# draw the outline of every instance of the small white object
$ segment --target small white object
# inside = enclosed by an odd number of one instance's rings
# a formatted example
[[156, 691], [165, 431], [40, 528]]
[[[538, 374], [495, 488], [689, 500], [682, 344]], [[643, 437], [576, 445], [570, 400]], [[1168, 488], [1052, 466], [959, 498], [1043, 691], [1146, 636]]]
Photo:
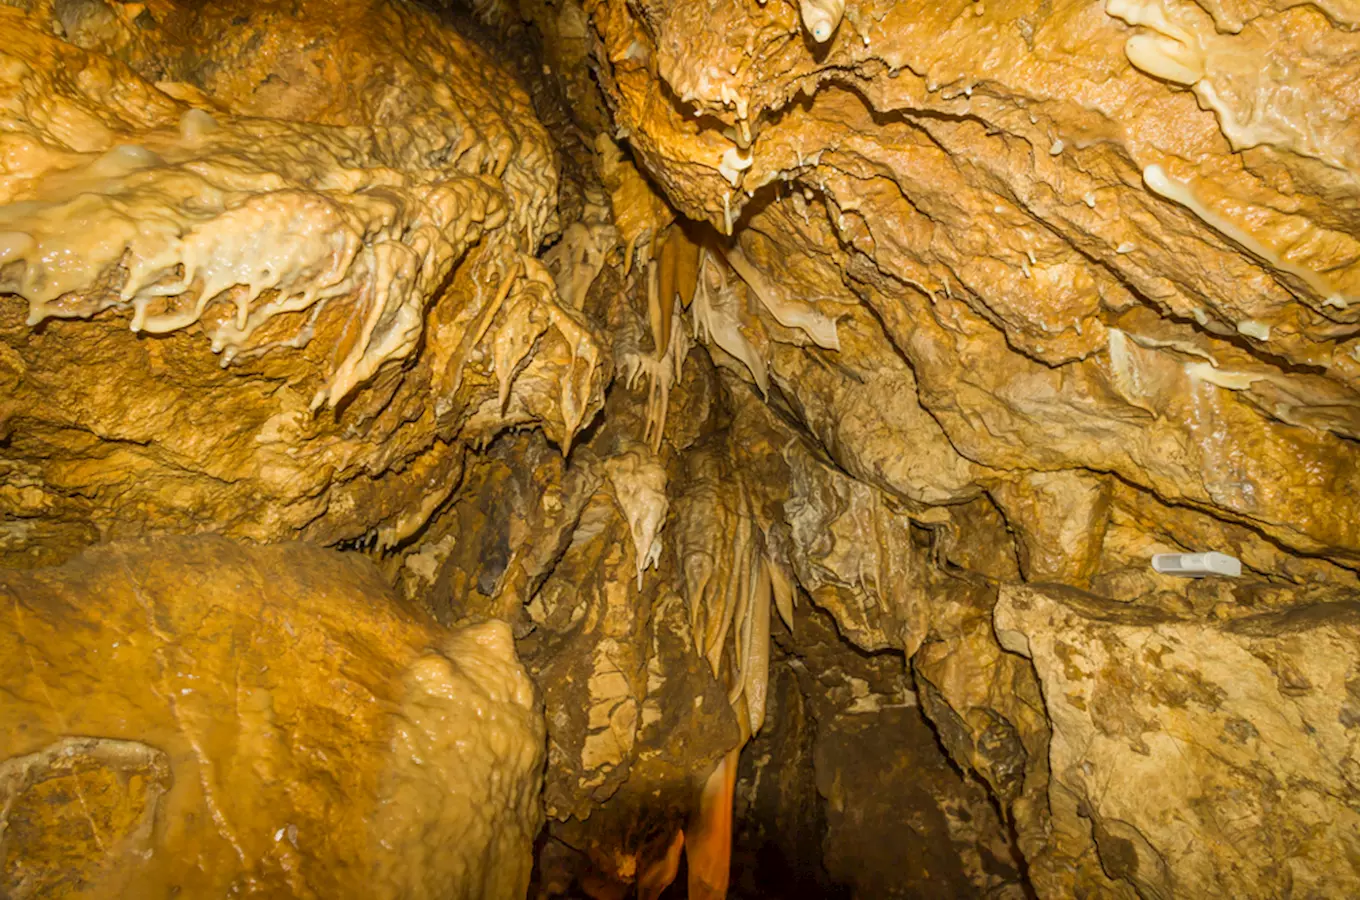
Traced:
[[843, 17], [845, 8], [845, 0], [800, 0], [800, 11], [803, 25], [816, 43], [825, 43], [837, 29]]
[[1231, 577], [1241, 576], [1241, 562], [1234, 557], [1218, 552], [1176, 554], [1172, 553], [1156, 554], [1152, 557], [1152, 566], [1158, 573], [1187, 577], [1202, 577], [1212, 575]]

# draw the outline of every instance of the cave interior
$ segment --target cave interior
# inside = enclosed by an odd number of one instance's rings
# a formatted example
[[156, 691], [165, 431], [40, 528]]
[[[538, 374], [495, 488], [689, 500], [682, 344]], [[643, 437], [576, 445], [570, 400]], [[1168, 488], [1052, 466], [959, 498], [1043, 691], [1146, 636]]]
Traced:
[[720, 899], [1351, 898], [1360, 890], [1360, 1], [1312, 0], [4, 0], [0, 24], [0, 898]]

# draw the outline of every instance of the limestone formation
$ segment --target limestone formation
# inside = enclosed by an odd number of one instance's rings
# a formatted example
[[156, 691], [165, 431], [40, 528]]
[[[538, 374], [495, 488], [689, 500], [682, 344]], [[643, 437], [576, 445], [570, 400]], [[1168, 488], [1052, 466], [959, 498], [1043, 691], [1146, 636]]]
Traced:
[[1046, 713], [1053, 724], [1051, 802], [1055, 811], [1087, 820], [1107, 872], [1132, 884], [1141, 896], [1199, 896], [1224, 891], [1239, 897], [1346, 896], [1356, 892], [1360, 879], [1351, 862], [1360, 844], [1356, 797], [1360, 787], [1360, 737], [1355, 734], [1360, 665], [1357, 659], [1357, 608], [1352, 601], [1208, 622], [1180, 618], [1100, 600], [1079, 592], [1016, 586], [1003, 592], [994, 617], [1001, 645], [1032, 659], [1043, 683]]
[[302, 544], [244, 550], [220, 538], [175, 539], [101, 546], [57, 568], [0, 575], [4, 625], [0, 632], [0, 720], [0, 890], [5, 897], [219, 895], [306, 897], [361, 893], [373, 897], [522, 897], [528, 884], [533, 841], [541, 823], [542, 720], [533, 687], [516, 657], [508, 627], [496, 621], [447, 632], [396, 603], [370, 563]]
[[312, 539], [392, 546], [416, 532], [457, 483], [465, 444], [514, 425], [541, 424], [565, 448], [598, 406], [607, 363], [592, 328], [561, 296], [532, 255], [556, 225], [557, 168], [551, 164], [551, 143], [525, 95], [485, 51], [411, 4], [316, 0], [305, 4], [126, 5], [79, 1], [0, 11], [8, 70], [1, 107], [7, 152], [0, 202], [4, 340], [0, 426], [6, 435], [3, 550], [12, 563], [54, 561], [91, 541], [154, 531], [214, 530], [255, 540]]
[[[194, 586], [203, 555], [284, 569], [293, 595], [330, 597], [314, 633], [361, 660], [343, 675], [381, 703], [352, 718], [289, 718], [297, 746], [353, 755], [365, 783], [332, 783], [320, 755], [279, 755], [250, 717], [155, 719], [167, 734], [209, 734], [231, 752], [225, 778], [272, 777], [315, 817], [290, 836], [253, 797], [211, 829], [202, 818], [174, 826], [206, 848], [195, 877], [317, 894], [360, 864], [414, 898], [480, 879], [538, 897], [1115, 897], [1343, 897], [1357, 893], [1355, 604], [1360, 589], [1360, 9], [1351, 0], [731, 0], [312, 0], [215, 3], [29, 0], [0, 9], [0, 564], [37, 570], [2, 580], [34, 591], [135, 551]], [[146, 730], [73, 730], [56, 721], [0, 762], [0, 791], [25, 799], [0, 838], [7, 873], [19, 871], [14, 841], [44, 842], [24, 885], [77, 876], [116, 892], [128, 861], [163, 839], [186, 787], [177, 767], [216, 759]], [[464, 697], [462, 659], [489, 655], [525, 699], [517, 655], [544, 706], [509, 704], [545, 761], [541, 791], [514, 808], [515, 853], [537, 840], [531, 877], [521, 856], [488, 874], [431, 849], [479, 774], [377, 777], [387, 752], [436, 753], [464, 739], [432, 722]], [[198, 596], [113, 637], [145, 652], [119, 689], [162, 702], [176, 623], [235, 612]], [[52, 658], [41, 708], [21, 657], [0, 688], [47, 716], [117, 715], [85, 698], [90, 658]], [[211, 643], [177, 670], [199, 677], [296, 641], [285, 615], [236, 625], [257, 644]], [[69, 782], [113, 791], [103, 812], [38, 832], [32, 805]], [[133, 565], [95, 579], [94, 602], [60, 608], [62, 641], [110, 628], [103, 606], [141, 576]], [[1240, 560], [1239, 577], [1181, 578], [1152, 569], [1154, 555], [1211, 551]], [[258, 672], [278, 698], [330, 696], [342, 652], [285, 686]], [[367, 861], [383, 821], [421, 858], [407, 867]], [[223, 536], [212, 543], [117, 544], [51, 569], [93, 544], [201, 532]], [[359, 816], [321, 853], [307, 839], [330, 816]], [[321, 813], [296, 798], [321, 789], [344, 797]], [[340, 551], [255, 548], [302, 539]], [[420, 707], [399, 730], [387, 716], [404, 703]], [[34, 626], [16, 605], [8, 638]]]

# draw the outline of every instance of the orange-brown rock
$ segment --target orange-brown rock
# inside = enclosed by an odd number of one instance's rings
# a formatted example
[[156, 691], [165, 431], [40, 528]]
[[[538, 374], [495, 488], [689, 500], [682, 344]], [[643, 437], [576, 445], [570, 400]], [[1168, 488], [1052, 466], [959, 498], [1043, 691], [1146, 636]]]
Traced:
[[160, 531], [211, 530], [255, 540], [307, 539], [389, 546], [408, 538], [447, 497], [461, 472], [463, 443], [511, 426], [540, 425], [563, 447], [597, 410], [609, 366], [593, 326], [561, 299], [534, 253], [556, 226], [557, 171], [549, 137], [508, 70], [429, 11], [405, 2], [311, 0], [302, 4], [55, 3], [0, 10], [8, 73], [0, 96], [6, 162], [0, 176], [0, 317], [1, 551], [12, 564], [51, 561], [90, 541]]
[[[892, 491], [929, 502], [968, 483], [1000, 488], [1020, 472], [1106, 471], [1163, 499], [1251, 525], [1298, 552], [1357, 559], [1357, 358], [1355, 239], [1344, 222], [1355, 202], [1355, 169], [1342, 137], [1360, 96], [1345, 86], [1359, 43], [1350, 13], [1269, 4], [1251, 12], [1179, 2], [866, 3], [853, 5], [825, 45], [809, 39], [793, 4], [673, 2], [640, 8], [603, 0], [586, 4], [600, 39], [602, 81], [637, 156], [680, 210], [731, 232], [757, 267], [821, 314], [840, 317], [841, 362], [807, 362], [808, 350], [772, 352], [772, 375], [821, 433], [836, 425], [830, 452], [856, 475], [895, 441], [908, 459], [932, 461], [912, 474], [900, 461]], [[1073, 562], [1043, 561], [1073, 580], [1088, 578], [1090, 547], [1072, 546]], [[930, 421], [909, 429], [905, 397], [918, 398]], [[896, 402], [865, 405], [865, 386]], [[1017, 528], [1042, 528], [1027, 514]], [[734, 171], [729, 151], [747, 162]]]
[[[398, 0], [115, 4], [99, 0], [40, 0], [0, 12], [0, 326], [0, 563], [38, 565], [110, 536], [209, 530], [265, 542], [301, 538], [368, 552], [403, 595], [448, 624], [505, 619], [545, 700], [548, 824], [537, 871], [539, 895], [657, 896], [687, 859], [693, 889], [763, 894], [773, 880], [726, 870], [731, 834], [814, 855], [801, 874], [873, 896], [1030, 889], [1043, 898], [1317, 894], [1354, 881], [1351, 614], [1360, 576], [1360, 158], [1355, 152], [1360, 16], [1350, 0], [908, 0], [472, 0], [481, 27]], [[26, 757], [13, 778], [136, 778], [136, 796], [100, 820], [135, 844], [167, 789], [168, 752], [128, 739]], [[1236, 557], [1242, 576], [1185, 580], [1152, 569], [1154, 554], [1209, 550]], [[762, 777], [781, 783], [774, 816], [797, 840], [728, 817], [737, 773], [737, 812], [760, 814]], [[894, 873], [893, 827], [917, 829], [899, 848], [922, 864]]]
[[539, 828], [544, 728], [532, 685], [515, 656], [509, 628], [497, 620], [448, 632], [396, 602], [371, 565], [358, 558], [299, 544], [247, 549], [220, 538], [180, 538], [100, 546], [58, 568], [0, 573], [0, 722], [0, 893], [6, 897], [247, 896], [270, 897], [522, 897], [527, 887], [533, 839]]
[[[1356, 266], [1357, 162], [1352, 147], [1359, 18], [1350, 6], [1136, 0], [977, 3], [587, 2], [592, 65], [634, 163], [677, 210], [715, 233], [688, 313], [697, 339], [724, 371], [732, 422], [711, 470], [733, 509], [747, 491], [762, 540], [810, 599], [833, 614], [844, 636], [865, 649], [899, 648], [911, 658], [923, 706], [954, 760], [978, 773], [1006, 809], [1033, 886], [1043, 895], [1188, 896], [1204, 891], [1283, 890], [1269, 866], [1238, 882], [1229, 872], [1266, 864], [1184, 856], [1161, 807], [1142, 806], [1138, 790], [1101, 801], [1086, 766], [1103, 767], [1086, 735], [1117, 726], [1113, 706], [1079, 717], [1046, 692], [1065, 667], [1034, 650], [1032, 663], [998, 643], [993, 621], [1025, 582], [1064, 584], [1178, 623], [1190, 670], [1206, 670], [1219, 652], [1221, 624], [1347, 601], [1359, 585], [1360, 271]], [[724, 583], [741, 516], [711, 515], [711, 535], [691, 525], [682, 482], [672, 532], [698, 581]], [[1177, 580], [1149, 568], [1154, 553], [1217, 549], [1243, 560], [1242, 579]], [[1072, 653], [1093, 654], [1137, 636], [1094, 625], [1070, 628]], [[1177, 717], [1178, 738], [1213, 747], [1222, 726], [1213, 715]], [[1208, 795], [1219, 789], [1210, 761], [1158, 762]], [[1277, 839], [1319, 828], [1330, 815], [1305, 804], [1284, 812]], [[1204, 844], [1233, 841], [1231, 826], [1205, 816], [1187, 825]], [[1137, 701], [1138, 730], [1154, 734], [1169, 721]], [[1283, 699], [1259, 696], [1243, 718], [1274, 717]], [[1289, 852], [1267, 842], [1251, 858], [1280, 859]], [[1288, 765], [1258, 755], [1259, 772]], [[524, 15], [547, 21], [538, 5], [523, 4]], [[1318, 877], [1296, 863], [1299, 884]], [[1301, 742], [1317, 726], [1296, 721]]]

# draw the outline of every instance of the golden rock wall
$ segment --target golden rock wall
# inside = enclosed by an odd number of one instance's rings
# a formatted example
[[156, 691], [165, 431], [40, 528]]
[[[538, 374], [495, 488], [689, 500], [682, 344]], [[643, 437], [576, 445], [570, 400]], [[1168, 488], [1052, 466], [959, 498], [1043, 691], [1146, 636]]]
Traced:
[[374, 569], [364, 561], [302, 544], [247, 550], [220, 538], [169, 538], [103, 546], [54, 569], [1, 573], [0, 685], [0, 893], [7, 897], [246, 896], [271, 897], [524, 897], [541, 817], [543, 722], [532, 684], [518, 661], [508, 627], [497, 621], [446, 632], [395, 601]]
[[609, 365], [588, 322], [559, 298], [551, 278], [532, 255], [557, 224], [557, 169], [549, 136], [508, 70], [429, 11], [404, 3], [140, 5], [64, 2], [0, 10], [7, 72], [0, 94], [5, 164], [0, 177], [0, 287], [10, 293], [0, 307], [0, 432], [6, 435], [0, 550], [12, 564], [51, 562], [94, 540], [203, 527], [251, 540], [361, 541], [389, 546], [413, 534], [458, 480], [465, 440], [512, 425], [541, 425], [564, 446], [597, 409]]
[[[204, 531], [262, 543], [302, 538], [369, 556], [395, 591], [446, 626], [490, 620], [502, 663], [512, 639], [546, 705], [540, 894], [657, 898], [687, 858], [691, 898], [775, 890], [729, 862], [762, 842], [824, 853], [803, 871], [820, 890], [839, 880], [874, 896], [919, 896], [931, 878], [996, 896], [1257, 897], [1345, 892], [1357, 867], [1353, 613], [1360, 575], [1360, 197], [1356, 155], [1360, 11], [1351, 0], [910, 0], [474, 0], [476, 23], [399, 0], [200, 5], [56, 0], [0, 10], [0, 490], [0, 563], [39, 567], [109, 538]], [[135, 844], [170, 796], [173, 751], [119, 731], [70, 745], [54, 727], [8, 771], [131, 784], [99, 826]], [[320, 881], [358, 865], [413, 895], [439, 894], [443, 855], [395, 868], [369, 854], [368, 827], [415, 837], [463, 815], [427, 806], [466, 788], [407, 772], [345, 792], [359, 806], [398, 798], [333, 840], [358, 842], [300, 872]], [[388, 673], [364, 688], [412, 711], [390, 738], [415, 757], [442, 753], [445, 689], [469, 651], [416, 659], [410, 638], [379, 652]], [[1152, 570], [1153, 554], [1211, 550], [1240, 559], [1240, 578], [1182, 579]], [[891, 823], [916, 817], [911, 874], [897, 871]], [[237, 719], [238, 760], [274, 758]], [[256, 871], [217, 844], [208, 870]], [[69, 691], [83, 669], [62, 657], [49, 680]], [[790, 835], [731, 815], [769, 809]], [[145, 641], [167, 631], [154, 617], [127, 628]], [[167, 677], [153, 654], [141, 692]], [[285, 831], [269, 853], [302, 853]], [[324, 715], [297, 734], [331, 735]], [[884, 733], [911, 741], [896, 758]]]

